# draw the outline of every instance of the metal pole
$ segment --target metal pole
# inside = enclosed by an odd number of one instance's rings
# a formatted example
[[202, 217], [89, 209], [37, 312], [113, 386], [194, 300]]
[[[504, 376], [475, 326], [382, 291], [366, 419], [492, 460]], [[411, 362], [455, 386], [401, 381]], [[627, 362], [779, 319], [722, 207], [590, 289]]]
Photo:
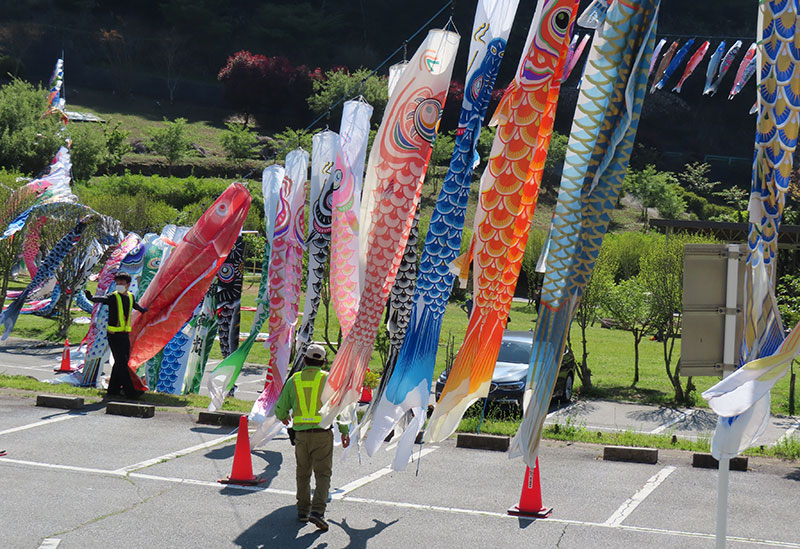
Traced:
[[[730, 366], [735, 364], [735, 336], [738, 284], [739, 254], [740, 248], [738, 244], [732, 244], [727, 247], [728, 254], [726, 290], [726, 309], [724, 329], [723, 370], [723, 378], [731, 373]], [[726, 545], [728, 497], [729, 485], [729, 469], [730, 459], [726, 457], [720, 460], [718, 472], [718, 489], [716, 527], [716, 549], [724, 549]]]
[[719, 462], [718, 479], [717, 516], [716, 531], [716, 549], [725, 549], [726, 545], [727, 517], [728, 487], [729, 489], [729, 458], [724, 458]]

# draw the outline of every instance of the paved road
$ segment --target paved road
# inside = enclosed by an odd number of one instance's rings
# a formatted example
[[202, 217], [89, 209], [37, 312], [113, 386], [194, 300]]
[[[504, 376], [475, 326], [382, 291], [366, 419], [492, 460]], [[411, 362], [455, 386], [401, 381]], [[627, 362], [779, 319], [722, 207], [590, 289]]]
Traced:
[[[701, 438], [710, 439], [716, 423], [716, 415], [708, 409], [696, 409], [659, 407], [598, 400], [582, 400], [560, 408], [553, 408], [546, 423], [571, 423], [591, 430], [673, 434], [683, 438], [697, 439]], [[41, 380], [59, 378], [52, 370], [60, 364], [61, 348], [49, 345], [32, 348], [29, 341], [11, 339], [0, 350], [0, 373], [31, 376]], [[256, 400], [264, 381], [264, 368], [255, 364], [247, 364], [238, 381], [237, 397], [246, 400]], [[760, 441], [764, 444], [774, 444], [780, 437], [800, 431], [800, 417], [773, 417], [767, 430]], [[207, 394], [205, 380], [201, 389], [201, 394]], [[106, 374], [111, 372], [106, 364]], [[211, 367], [218, 362], [212, 360]]]
[[[3, 495], [0, 534], [4, 548], [211, 547], [507, 547], [614, 548], [618, 547], [711, 548], [713, 541], [717, 472], [690, 467], [691, 454], [661, 450], [658, 465], [649, 465], [601, 461], [601, 446], [544, 442], [540, 453], [543, 501], [555, 511], [546, 521], [507, 517], [504, 510], [518, 502], [525, 467], [501, 453], [456, 448], [452, 439], [437, 445], [426, 445], [404, 473], [387, 469], [393, 453], [381, 450], [373, 457], [351, 455], [341, 464], [339, 448], [335, 452], [333, 500], [327, 513], [332, 529], [324, 534], [294, 521], [294, 460], [289, 442], [282, 436], [252, 453], [253, 471], [267, 481], [254, 489], [220, 485], [215, 481], [231, 472], [235, 435], [228, 429], [199, 425], [187, 413], [158, 411], [154, 419], [137, 419], [106, 415], [101, 404], [81, 413], [34, 407], [32, 399], [0, 394], [0, 448], [8, 452], [0, 461]], [[750, 458], [751, 471], [730, 473], [729, 547], [800, 547], [797, 513], [800, 466], [772, 460]]]

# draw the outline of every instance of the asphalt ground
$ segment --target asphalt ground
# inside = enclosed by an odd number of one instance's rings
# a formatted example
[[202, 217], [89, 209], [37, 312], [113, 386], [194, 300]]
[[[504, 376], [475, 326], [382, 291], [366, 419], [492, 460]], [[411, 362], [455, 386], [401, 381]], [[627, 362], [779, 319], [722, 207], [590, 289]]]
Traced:
[[[519, 502], [525, 469], [520, 460], [509, 460], [504, 453], [456, 448], [454, 439], [419, 449], [405, 473], [388, 469], [394, 453], [381, 449], [372, 458], [352, 452], [340, 463], [341, 448], [335, 450], [332, 498], [327, 515], [331, 529], [325, 534], [295, 521], [293, 448], [283, 436], [252, 452], [252, 471], [266, 481], [255, 487], [224, 486], [215, 482], [231, 473], [236, 432], [197, 424], [193, 414], [158, 410], [154, 419], [140, 419], [106, 415], [102, 402], [80, 412], [34, 407], [34, 399], [0, 394], [0, 449], [8, 453], [0, 459], [0, 484], [3, 488], [3, 508], [0, 518], [1, 546], [14, 548], [215, 547], [557, 547], [713, 547], [717, 471], [691, 467], [691, 453], [661, 450], [657, 465], [602, 461], [601, 446], [543, 441], [540, 457], [543, 504], [554, 509], [550, 518], [536, 520], [508, 516], [505, 509]], [[800, 547], [797, 507], [800, 473], [798, 464], [751, 457], [749, 472], [730, 472], [728, 547]]]
[[[716, 415], [708, 409], [660, 407], [599, 400], [578, 400], [567, 406], [552, 407], [545, 423], [569, 424], [595, 431], [628, 431], [646, 434], [670, 434], [689, 439], [711, 439], [717, 420]], [[0, 349], [0, 373], [12, 375], [28, 375], [40, 380], [56, 379], [60, 376], [52, 371], [60, 365], [62, 347], [48, 345], [32, 346], [36, 343], [26, 340], [10, 338]], [[258, 364], [246, 364], [237, 382], [236, 398], [255, 401], [264, 385], [265, 367]], [[769, 426], [759, 442], [765, 445], [772, 445], [783, 436], [800, 433], [800, 417], [772, 417]], [[211, 361], [206, 370], [207, 377], [218, 361]], [[202, 384], [200, 394], [207, 394], [206, 378]], [[105, 376], [110, 375], [110, 367], [106, 363]]]

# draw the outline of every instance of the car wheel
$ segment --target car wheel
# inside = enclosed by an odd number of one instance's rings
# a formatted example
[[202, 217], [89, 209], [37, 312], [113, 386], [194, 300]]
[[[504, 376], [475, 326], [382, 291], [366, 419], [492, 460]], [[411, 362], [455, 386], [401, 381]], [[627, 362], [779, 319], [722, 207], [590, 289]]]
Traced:
[[571, 372], [566, 378], [564, 383], [563, 398], [565, 402], [570, 402], [572, 397], [573, 391], [574, 377]]

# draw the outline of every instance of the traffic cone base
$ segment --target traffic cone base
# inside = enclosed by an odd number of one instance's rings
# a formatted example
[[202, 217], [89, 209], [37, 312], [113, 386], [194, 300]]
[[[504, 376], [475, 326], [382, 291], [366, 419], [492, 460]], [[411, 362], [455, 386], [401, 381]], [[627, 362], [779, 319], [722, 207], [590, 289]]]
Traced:
[[547, 518], [552, 512], [552, 508], [547, 508], [542, 505], [542, 500], [539, 473], [538, 459], [537, 457], [535, 469], [526, 468], [526, 472], [519, 504], [512, 507], [507, 510], [508, 515], [529, 517], [536, 518]]
[[218, 482], [224, 484], [233, 484], [251, 486], [265, 482], [266, 481], [253, 475], [252, 470], [251, 452], [250, 448], [247, 416], [243, 415], [240, 418], [232, 470], [232, 474], [225, 479], [219, 479]]
[[62, 352], [62, 355], [60, 367], [54, 368], [54, 372], [59, 373], [70, 373], [74, 371], [71, 369], [70, 360], [70, 355], [69, 342], [66, 338], [64, 348]]

